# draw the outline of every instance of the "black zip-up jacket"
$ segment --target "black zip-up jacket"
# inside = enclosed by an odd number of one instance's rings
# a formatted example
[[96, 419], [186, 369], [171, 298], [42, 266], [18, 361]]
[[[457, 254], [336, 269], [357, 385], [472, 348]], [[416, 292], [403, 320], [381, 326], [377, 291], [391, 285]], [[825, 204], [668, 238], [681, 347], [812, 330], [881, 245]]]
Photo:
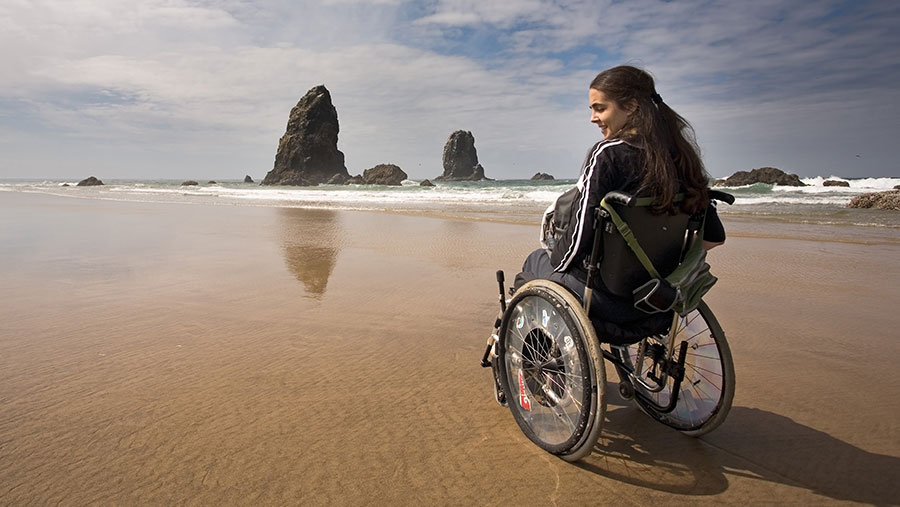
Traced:
[[[584, 163], [581, 175], [576, 185], [578, 192], [570, 209], [569, 225], [552, 250], [550, 256], [551, 264], [556, 272], [566, 272], [573, 268], [584, 271], [584, 261], [589, 256], [594, 237], [593, 221], [594, 211], [608, 192], [615, 190], [633, 194], [638, 194], [643, 176], [643, 158], [641, 149], [620, 139], [600, 140], [589, 151]], [[720, 242], [725, 240], [725, 233], [714, 206], [710, 205], [707, 212], [704, 239], [708, 241]]]

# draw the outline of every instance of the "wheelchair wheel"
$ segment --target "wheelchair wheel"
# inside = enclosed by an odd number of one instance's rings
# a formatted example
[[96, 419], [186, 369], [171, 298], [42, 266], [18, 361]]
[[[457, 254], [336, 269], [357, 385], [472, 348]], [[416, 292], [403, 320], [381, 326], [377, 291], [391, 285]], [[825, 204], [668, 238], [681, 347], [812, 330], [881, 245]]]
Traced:
[[605, 411], [604, 387], [606, 378], [602, 356], [593, 328], [576, 298], [558, 284], [545, 280], [535, 280], [524, 285], [513, 297], [502, 319], [498, 343], [499, 379], [510, 409], [517, 423], [528, 438], [540, 447], [569, 461], [576, 461], [590, 453], [599, 436]]
[[[675, 343], [676, 356], [681, 342], [688, 342], [685, 363], [685, 376], [680, 386], [677, 403], [673, 411], [663, 414], [638, 395], [633, 399], [643, 411], [658, 421], [691, 436], [700, 436], [713, 430], [724, 421], [731, 407], [735, 389], [735, 377], [732, 356], [724, 334], [717, 320], [706, 304], [702, 301], [697, 309], [678, 319]], [[627, 346], [611, 347], [611, 351], [629, 367], [626, 371], [619, 367], [619, 378], [626, 379], [637, 361], [640, 343]], [[667, 406], [672, 394], [672, 379], [659, 393], [651, 393], [637, 385], [633, 385], [636, 390], [645, 394], [659, 406]], [[664, 347], [666, 336], [649, 337], [647, 349]], [[646, 354], [642, 360], [645, 373], [652, 366], [653, 360]]]

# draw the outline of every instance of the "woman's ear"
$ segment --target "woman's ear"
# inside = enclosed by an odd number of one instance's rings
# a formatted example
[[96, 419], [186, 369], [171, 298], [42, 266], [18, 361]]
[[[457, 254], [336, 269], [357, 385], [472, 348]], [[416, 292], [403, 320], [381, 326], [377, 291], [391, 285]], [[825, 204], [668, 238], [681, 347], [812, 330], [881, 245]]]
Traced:
[[632, 114], [636, 111], [638, 107], [638, 103], [636, 99], [632, 98], [625, 104], [625, 109], [626, 113], [630, 116]]

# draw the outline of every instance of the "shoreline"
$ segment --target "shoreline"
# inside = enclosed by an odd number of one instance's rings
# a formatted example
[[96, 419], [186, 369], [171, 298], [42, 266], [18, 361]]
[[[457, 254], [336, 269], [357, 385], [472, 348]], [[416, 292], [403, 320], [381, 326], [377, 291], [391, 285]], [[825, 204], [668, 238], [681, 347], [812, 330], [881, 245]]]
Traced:
[[[900, 213], [891, 211], [847, 209], [838, 211], [861, 216], [889, 217], [890, 223], [862, 222], [812, 221], [809, 217], [752, 212], [745, 209], [732, 210], [722, 203], [719, 210], [729, 238], [739, 238], [801, 239], [809, 241], [842, 242], [869, 245], [887, 244], [892, 245], [900, 244]], [[122, 198], [93, 195], [78, 195], [71, 193], [59, 193], [36, 190], [19, 190], [7, 192], [99, 201], [134, 203], [145, 203], [157, 205], [177, 204], [211, 206], [318, 210], [385, 213], [392, 215], [490, 223], [539, 227], [545, 205], [529, 205], [492, 209], [466, 203], [442, 203], [443, 208], [437, 209], [435, 204], [422, 204], [417, 208], [396, 209], [371, 203], [360, 203], [356, 207], [343, 202], [323, 202], [315, 204], [290, 202], [216, 202], [216, 195], [203, 196], [197, 199], [180, 201]]]

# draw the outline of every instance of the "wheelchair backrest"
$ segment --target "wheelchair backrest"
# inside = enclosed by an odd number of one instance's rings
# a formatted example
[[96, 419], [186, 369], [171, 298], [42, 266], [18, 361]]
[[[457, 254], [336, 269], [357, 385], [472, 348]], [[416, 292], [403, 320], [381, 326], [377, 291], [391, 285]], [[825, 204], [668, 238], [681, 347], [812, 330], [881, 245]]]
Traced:
[[[682, 212], [674, 215], [653, 213], [650, 206], [638, 206], [630, 207], [614, 204], [615, 210], [632, 231], [636, 239], [662, 277], [668, 276], [678, 265], [685, 250], [689, 245], [686, 241], [691, 216]], [[633, 290], [650, 280], [652, 276], [641, 263], [613, 223], [607, 217], [602, 224], [602, 255], [599, 267], [599, 273], [603, 283], [611, 293], [621, 296], [631, 296]]]

